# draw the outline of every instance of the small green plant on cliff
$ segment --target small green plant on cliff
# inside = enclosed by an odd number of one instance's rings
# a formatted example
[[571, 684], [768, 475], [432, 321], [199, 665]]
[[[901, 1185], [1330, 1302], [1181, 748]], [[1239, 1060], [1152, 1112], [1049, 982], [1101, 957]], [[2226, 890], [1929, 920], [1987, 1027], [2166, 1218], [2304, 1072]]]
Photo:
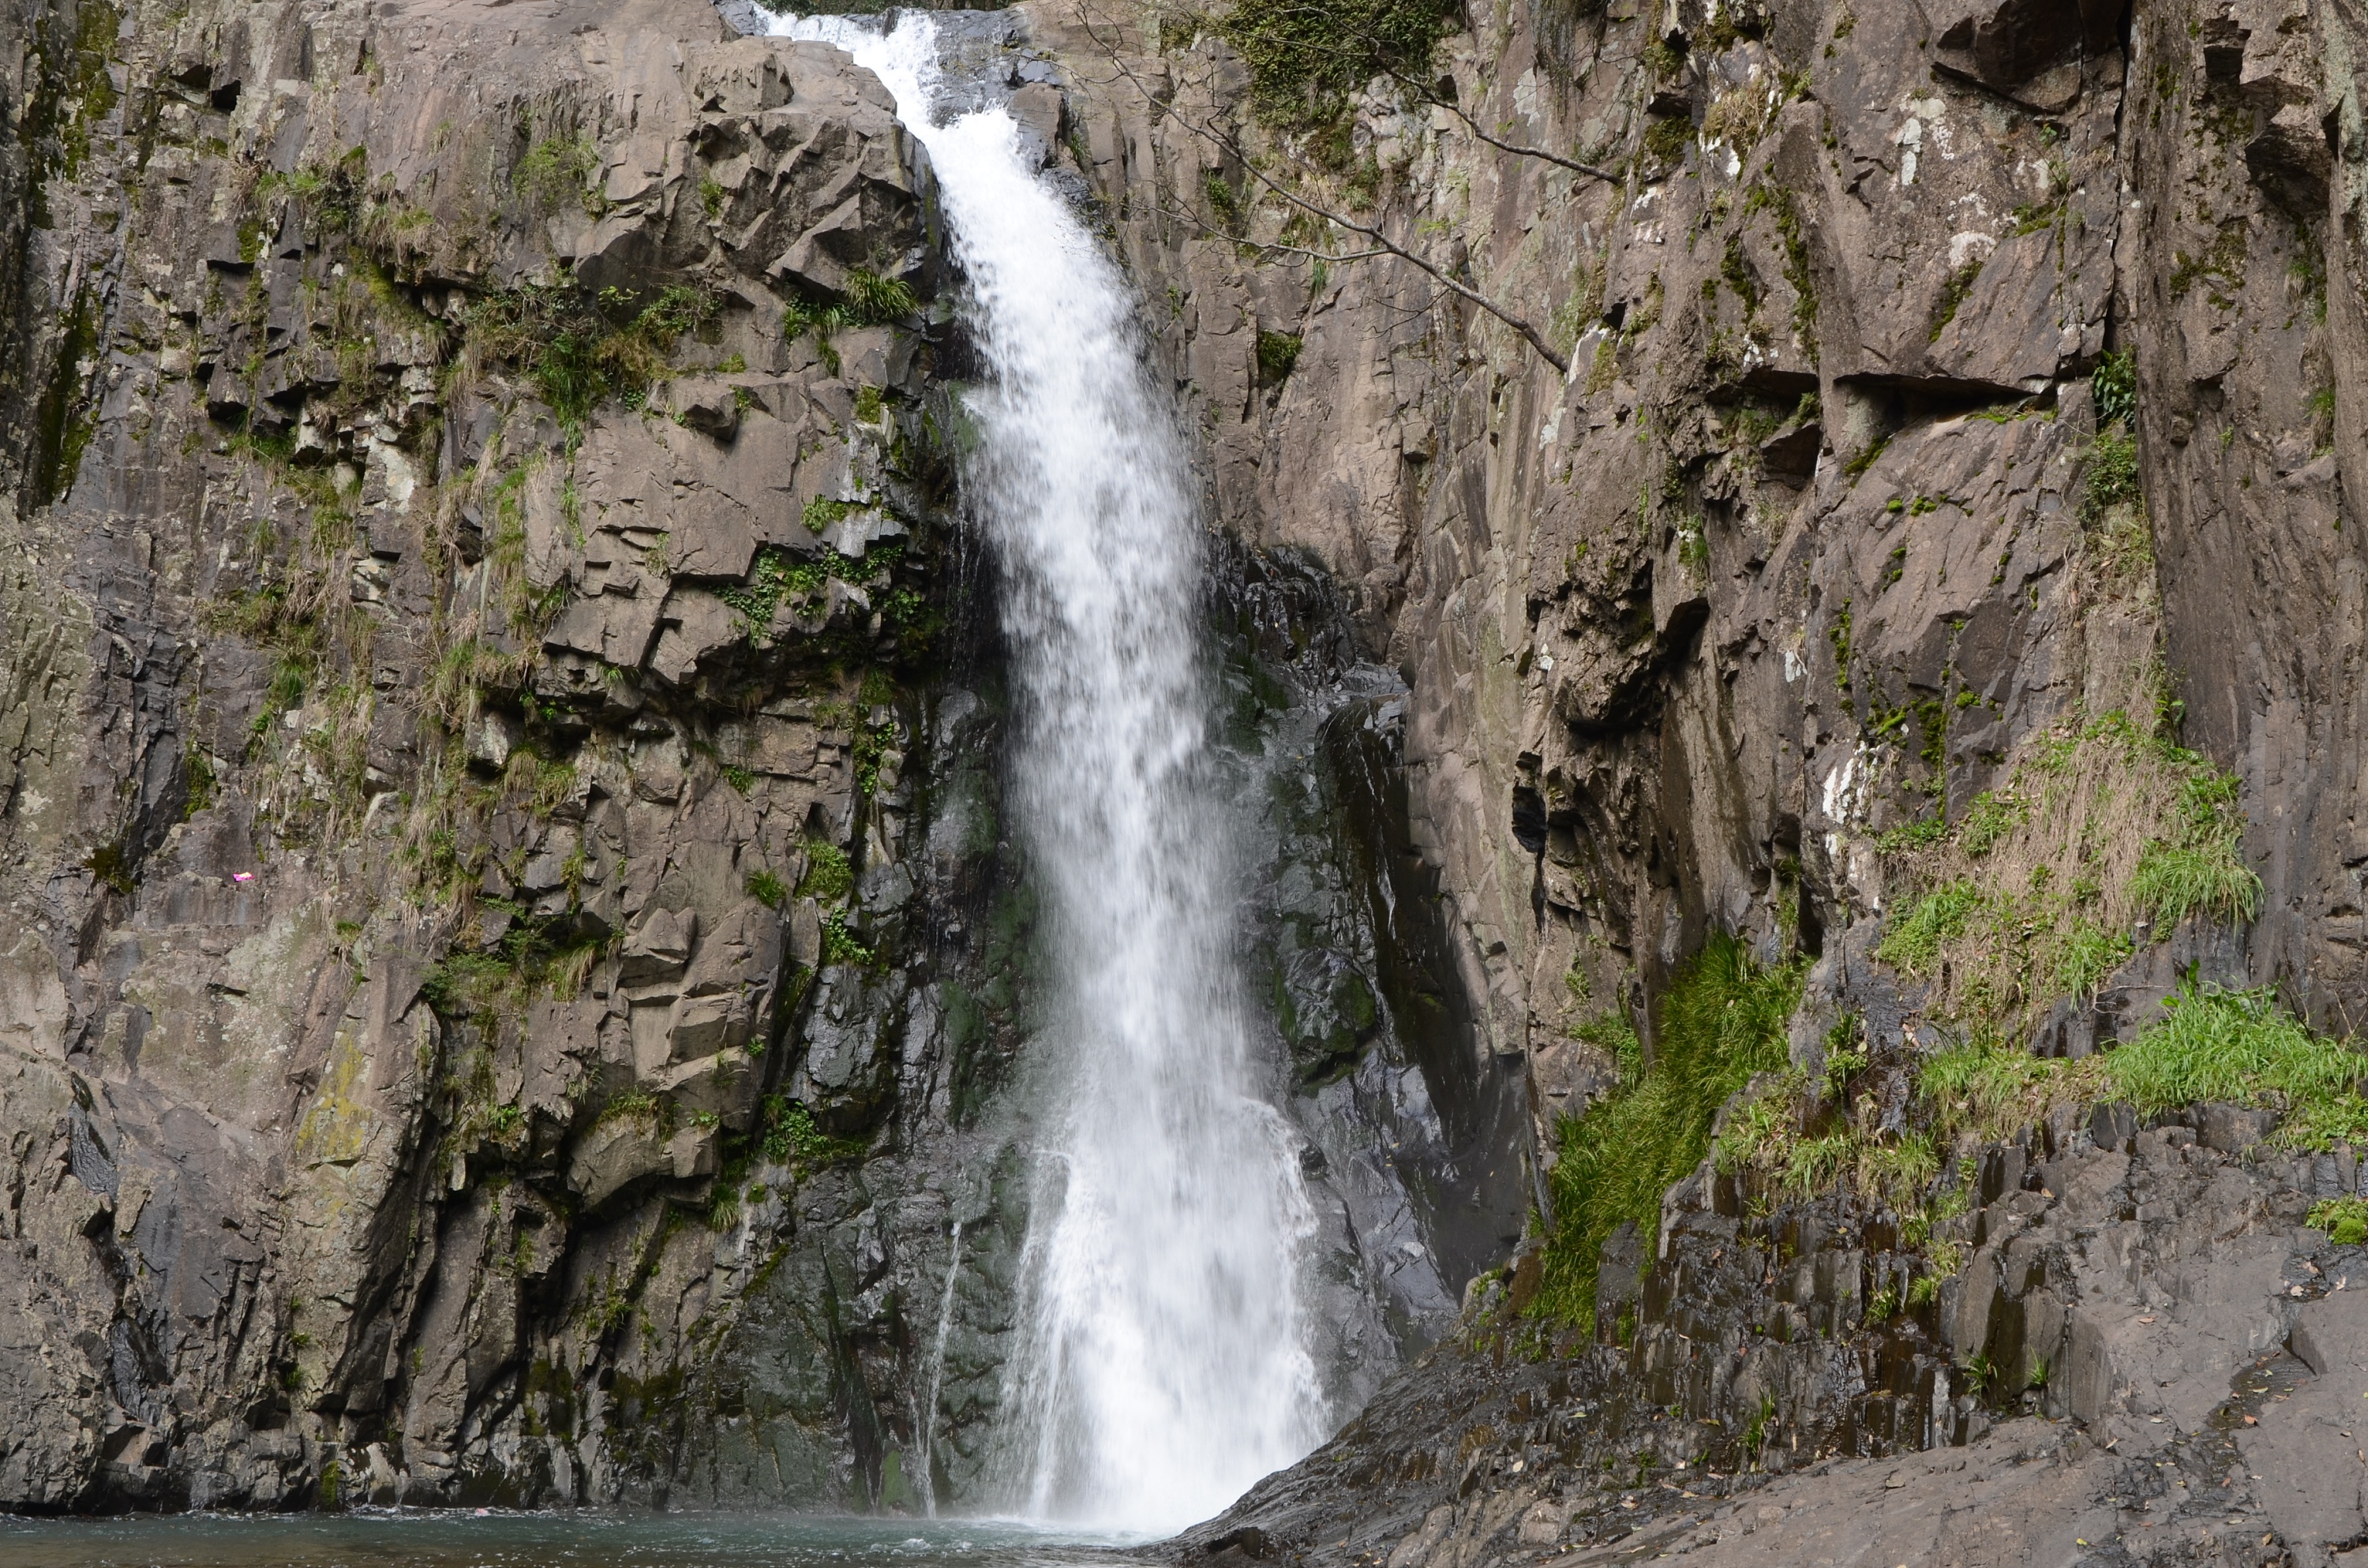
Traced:
[[2124, 351], [2104, 354], [2091, 378], [2096, 421], [2100, 429], [2117, 422], [2126, 424], [2134, 422], [2137, 397], [2134, 358], [2130, 352]]
[[588, 215], [597, 217], [606, 210], [606, 194], [592, 181], [602, 163], [597, 146], [588, 136], [550, 136], [531, 142], [514, 167], [514, 184], [534, 207], [544, 213], [553, 212], [572, 199]]
[[456, 947], [428, 968], [420, 983], [420, 995], [444, 1018], [523, 1017], [528, 1003], [541, 996], [564, 1000], [580, 993], [598, 961], [611, 949], [609, 939], [586, 937], [575, 932], [572, 916], [522, 917], [513, 914], [519, 906], [489, 898], [480, 902], [484, 908], [511, 918], [507, 928], [489, 950]]
[[2258, 913], [2261, 892], [2260, 880], [2242, 860], [2237, 778], [2204, 767], [2194, 769], [2181, 787], [2177, 818], [2144, 849], [2132, 883], [2132, 897], [2146, 909], [2155, 928], [2166, 932], [2196, 913], [2230, 923], [2250, 922]]
[[759, 551], [746, 586], [720, 590], [718, 597], [736, 613], [746, 635], [753, 642], [769, 635], [777, 609], [788, 597], [808, 596], [820, 588], [827, 576], [826, 569], [817, 562], [799, 558], [775, 547], [768, 547]]
[[490, 292], [478, 301], [469, 315], [465, 354], [477, 366], [502, 365], [518, 369], [566, 431], [578, 431], [593, 410], [612, 401], [636, 406], [671, 370], [671, 358], [680, 338], [711, 322], [722, 307], [719, 298], [700, 288], [671, 284], [647, 299], [637, 291], [610, 288], [593, 292], [566, 277], [552, 285], [529, 283]]
[[1887, 433], [1877, 437], [1861, 449], [1844, 464], [1844, 474], [1853, 481], [1862, 476], [1879, 459], [1887, 447], [1890, 437]]
[[206, 630], [230, 632], [271, 651], [277, 656], [266, 690], [266, 701], [256, 721], [256, 734], [264, 733], [285, 711], [302, 705], [326, 659], [327, 638], [323, 613], [307, 584], [280, 581], [231, 594], [209, 606], [199, 618]]
[[822, 961], [825, 965], [841, 965], [861, 969], [871, 969], [881, 960], [878, 951], [861, 942], [849, 928], [845, 911], [832, 910], [824, 915], [821, 921]]
[[1847, 1083], [1868, 1064], [1869, 1054], [1834, 1042], [1857, 1038], [1857, 1021], [1846, 1017], [1828, 1035], [1827, 1071], [1821, 1085], [1796, 1068], [1773, 1074], [1750, 1099], [1731, 1108], [1713, 1151], [1721, 1173], [1748, 1176], [1760, 1195], [1808, 1199], [1847, 1184], [1876, 1201], [1902, 1210], [1912, 1209], [1941, 1171], [1940, 1151], [1924, 1132], [1888, 1130], [1872, 1096], [1849, 1103]]
[[797, 887], [797, 892], [826, 904], [843, 901], [854, 889], [854, 873], [846, 853], [836, 846], [820, 840], [809, 840], [806, 846], [807, 868]]
[[2368, 1201], [2356, 1197], [2345, 1197], [2322, 1200], [2314, 1205], [2308, 1215], [2308, 1225], [2327, 1234], [2330, 1242], [2338, 1245], [2368, 1245]]
[[802, 512], [802, 522], [809, 531], [817, 535], [824, 533], [860, 508], [859, 503], [828, 497], [817, 496], [806, 504]]
[[869, 1139], [834, 1136], [820, 1131], [804, 1103], [779, 1095], [769, 1095], [761, 1103], [760, 1119], [764, 1130], [760, 1147], [766, 1159], [772, 1164], [789, 1167], [794, 1176], [801, 1178], [831, 1166], [859, 1163], [869, 1151]]
[[842, 329], [893, 324], [915, 315], [919, 310], [918, 295], [909, 283], [861, 268], [850, 268], [841, 292], [836, 298], [795, 297], [783, 308], [783, 336], [793, 342], [811, 333], [814, 335], [827, 370], [834, 375], [838, 373], [838, 357], [830, 343], [832, 334]]
[[2139, 579], [2153, 567], [2153, 551], [2142, 491], [2138, 449], [2135, 433], [2137, 393], [2133, 358], [2124, 352], [2104, 355], [2091, 379], [2098, 436], [2087, 451], [2079, 514], [2106, 581]]
[[2108, 509], [2122, 503], [2141, 501], [2135, 439], [2117, 427], [2101, 434], [2089, 450], [2081, 510], [2083, 521], [2093, 525], [2102, 519]]
[[1278, 386], [1289, 377], [1301, 353], [1303, 343], [1301, 335], [1260, 330], [1257, 338], [1257, 357], [1261, 384]]
[[2282, 1006], [2270, 988], [2235, 992], [2191, 984], [2167, 1002], [2164, 1015], [2135, 1040], [2102, 1057], [2112, 1096], [2130, 1103], [2141, 1116], [2204, 1102], [2227, 1102], [2285, 1112], [2276, 1140], [2288, 1148], [2324, 1149], [2339, 1139], [2358, 1142], [2368, 1133], [2368, 1105], [2357, 1086], [2368, 1062], [2347, 1042], [2318, 1036]]
[[910, 284], [901, 279], [890, 278], [864, 268], [850, 268], [843, 292], [854, 325], [887, 325], [916, 313], [919, 299]]
[[1799, 995], [1797, 966], [1761, 967], [1738, 939], [1721, 935], [1679, 970], [1660, 1002], [1651, 1062], [1632, 1083], [1559, 1126], [1561, 1156], [1552, 1178], [1557, 1221], [1543, 1256], [1543, 1283], [1532, 1311], [1592, 1326], [1600, 1247], [1623, 1222], [1633, 1221], [1648, 1236], [1655, 1230], [1663, 1191], [1695, 1168], [1710, 1151], [1712, 1124], [1721, 1106], [1758, 1073], [1782, 1068], [1787, 1061], [1784, 1028]]

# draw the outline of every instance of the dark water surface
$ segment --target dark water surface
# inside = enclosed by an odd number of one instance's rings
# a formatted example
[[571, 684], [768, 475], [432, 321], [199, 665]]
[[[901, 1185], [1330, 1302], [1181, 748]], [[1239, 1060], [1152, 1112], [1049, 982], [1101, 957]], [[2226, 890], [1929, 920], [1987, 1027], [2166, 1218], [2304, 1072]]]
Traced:
[[339, 1515], [145, 1515], [97, 1519], [0, 1518], [0, 1568], [1115, 1568], [1128, 1541], [1056, 1534], [1016, 1523], [982, 1520], [891, 1520], [734, 1514], [477, 1513], [472, 1510], [363, 1510]]

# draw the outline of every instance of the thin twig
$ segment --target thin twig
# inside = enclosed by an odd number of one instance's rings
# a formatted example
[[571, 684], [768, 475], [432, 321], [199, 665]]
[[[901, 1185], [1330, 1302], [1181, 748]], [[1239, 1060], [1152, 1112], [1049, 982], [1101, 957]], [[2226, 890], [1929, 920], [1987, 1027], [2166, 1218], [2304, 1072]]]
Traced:
[[1463, 121], [1475, 138], [1496, 149], [1518, 156], [1533, 158], [1615, 185], [1623, 184], [1623, 175], [1537, 147], [1503, 141], [1486, 131], [1460, 104], [1441, 97], [1435, 91], [1393, 70], [1383, 73], [1435, 108], [1443, 108]]

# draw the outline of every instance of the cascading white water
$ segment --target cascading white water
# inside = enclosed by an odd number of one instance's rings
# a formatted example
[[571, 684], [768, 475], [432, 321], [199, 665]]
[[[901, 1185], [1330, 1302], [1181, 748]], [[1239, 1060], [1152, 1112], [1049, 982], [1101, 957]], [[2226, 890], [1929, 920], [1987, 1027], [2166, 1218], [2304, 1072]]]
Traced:
[[997, 551], [1018, 698], [1011, 776], [1021, 828], [1050, 923], [1053, 1001], [1035, 1047], [1049, 1103], [1023, 1268], [1023, 1345], [1008, 1370], [1004, 1434], [1017, 1506], [1039, 1517], [1163, 1533], [1215, 1514], [1259, 1477], [1304, 1455], [1328, 1425], [1298, 1295], [1299, 1250], [1315, 1227], [1287, 1123], [1259, 1095], [1231, 936], [1229, 839], [1209, 756], [1210, 703], [1198, 632], [1201, 553], [1189, 469], [1171, 413], [1152, 389], [1123, 278], [1052, 185], [1011, 116], [996, 106], [936, 121], [938, 23], [928, 12], [902, 12], [889, 22], [823, 17], [780, 24], [780, 31], [838, 44], [880, 75], [929, 153], [991, 379], [967, 400], [982, 438], [964, 473], [966, 498]]

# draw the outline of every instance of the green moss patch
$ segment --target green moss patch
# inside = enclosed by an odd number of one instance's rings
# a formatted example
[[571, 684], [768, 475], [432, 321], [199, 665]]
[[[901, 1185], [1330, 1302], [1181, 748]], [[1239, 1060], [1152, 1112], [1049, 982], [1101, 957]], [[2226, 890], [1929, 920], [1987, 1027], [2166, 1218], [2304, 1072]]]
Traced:
[[1758, 1074], [1786, 1066], [1785, 1026], [1800, 994], [1798, 966], [1761, 967], [1737, 939], [1721, 935], [1679, 971], [1660, 1004], [1652, 1063], [1645, 1069], [1642, 1050], [1623, 1018], [1599, 1020], [1585, 1037], [1611, 1051], [1623, 1067], [1623, 1085], [1581, 1116], [1564, 1119], [1558, 1130], [1561, 1155], [1550, 1179], [1557, 1220], [1544, 1249], [1543, 1285], [1531, 1312], [1592, 1326], [1600, 1245], [1625, 1221], [1655, 1234], [1663, 1192], [1698, 1166], [1711, 1149], [1713, 1123], [1721, 1107]]
[[1217, 21], [1218, 29], [1249, 67], [1251, 105], [1262, 122], [1287, 132], [1328, 130], [1345, 119], [1355, 97], [1376, 76], [1424, 78], [1428, 74], [1438, 40], [1453, 27], [1458, 8], [1437, 0], [1329, 0], [1324, 5], [1238, 5]]

